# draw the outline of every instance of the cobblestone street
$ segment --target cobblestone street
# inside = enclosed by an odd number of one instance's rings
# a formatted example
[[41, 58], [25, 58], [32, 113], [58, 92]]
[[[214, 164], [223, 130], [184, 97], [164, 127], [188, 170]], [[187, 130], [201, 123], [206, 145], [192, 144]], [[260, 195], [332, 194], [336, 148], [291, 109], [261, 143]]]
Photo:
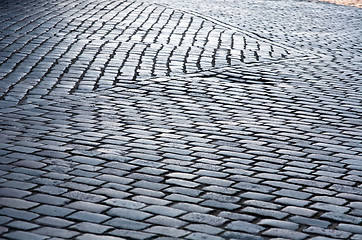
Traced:
[[94, 240], [133, 239], [204, 239], [211, 240], [234, 239], [250, 240], [277, 239], [305, 239], [322, 240], [335, 239], [362, 240], [362, 8], [313, 1], [295, 0], [175, 0], [170, 2], [158, 0], [0, 0], [0, 239], [62, 239]]

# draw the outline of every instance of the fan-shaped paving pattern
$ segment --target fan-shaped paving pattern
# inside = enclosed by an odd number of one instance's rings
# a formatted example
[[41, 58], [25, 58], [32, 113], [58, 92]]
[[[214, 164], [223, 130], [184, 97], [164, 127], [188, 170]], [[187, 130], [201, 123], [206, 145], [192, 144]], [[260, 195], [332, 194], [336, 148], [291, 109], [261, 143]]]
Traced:
[[0, 44], [1, 51], [0, 60], [0, 87], [1, 99], [20, 101], [25, 99], [26, 95], [39, 96], [55, 94], [73, 93], [79, 89], [89, 91], [114, 86], [123, 81], [145, 79], [153, 77], [166, 76], [195, 72], [220, 67], [247, 63], [282, 59], [300, 54], [289, 49], [253, 37], [188, 13], [154, 4], [147, 4], [136, 1], [73, 1], [26, 1], [23, 8], [5, 2], [2, 6]]

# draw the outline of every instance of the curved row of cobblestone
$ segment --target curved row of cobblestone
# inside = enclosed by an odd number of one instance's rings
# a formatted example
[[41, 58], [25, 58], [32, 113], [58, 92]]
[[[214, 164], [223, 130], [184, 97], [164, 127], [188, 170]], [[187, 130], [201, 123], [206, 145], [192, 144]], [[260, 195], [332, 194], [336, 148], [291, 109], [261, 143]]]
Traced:
[[[167, 76], [200, 71], [218, 67], [278, 59], [297, 54], [292, 50], [255, 39], [234, 30], [226, 28], [191, 14], [157, 5], [139, 2], [117, 1], [77, 1], [73, 0], [46, 4], [38, 1], [28, 3], [39, 7], [34, 9], [33, 15], [25, 17], [28, 7], [14, 10], [25, 11], [15, 16], [11, 11], [3, 16], [2, 36], [0, 43], [2, 53], [0, 74], [2, 78], [0, 100], [24, 101], [28, 94], [41, 96], [43, 95], [72, 93], [78, 89], [87, 90], [114, 86], [124, 79], [143, 79], [159, 76]], [[68, 11], [74, 8], [78, 11]]]

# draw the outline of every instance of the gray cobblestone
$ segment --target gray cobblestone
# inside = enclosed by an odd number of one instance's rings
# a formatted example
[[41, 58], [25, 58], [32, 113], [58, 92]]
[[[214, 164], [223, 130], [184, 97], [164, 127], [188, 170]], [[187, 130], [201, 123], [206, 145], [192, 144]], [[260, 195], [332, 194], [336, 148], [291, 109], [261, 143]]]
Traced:
[[214, 236], [218, 234], [223, 231], [221, 228], [214, 227], [204, 224], [191, 224], [185, 227], [185, 228], [191, 231], [195, 231], [205, 233], [214, 235]]
[[203, 233], [193, 233], [189, 235], [188, 234], [187, 239], [203, 239], [218, 240], [222, 240], [223, 238], [207, 234]]
[[156, 216], [147, 220], [147, 222], [158, 225], [160, 225], [177, 228], [178, 229], [182, 227], [187, 224], [187, 222], [172, 218], [173, 217], [161, 216]]
[[290, 205], [299, 207], [303, 207], [309, 204], [310, 202], [311, 201], [296, 199], [292, 198], [282, 197], [283, 198], [279, 198], [274, 201], [277, 203], [278, 203], [286, 205]]
[[158, 0], [123, 1], [119, 0], [68, 0], [10, 1], [2, 0], [0, 6], [0, 230], [3, 239], [299, 239], [361, 239], [362, 197], [361, 139], [360, 72], [361, 12], [356, 7], [346, 7], [312, 1], [216, 1], [188, 0], [167, 2]]
[[145, 230], [148, 232], [153, 233], [160, 234], [172, 237], [178, 238], [183, 237], [191, 232], [183, 230], [180, 230], [175, 228], [160, 226], [155, 226]]
[[242, 203], [248, 206], [252, 206], [262, 208], [277, 210], [275, 209], [280, 209], [283, 207], [280, 205], [268, 202], [261, 201], [257, 200], [247, 200]]
[[243, 214], [232, 212], [223, 211], [219, 213], [218, 216], [228, 219], [238, 220], [251, 222], [251, 221], [255, 220], [256, 217], [249, 215]]
[[40, 193], [38, 194], [34, 194], [26, 198], [28, 200], [39, 203], [42, 203], [54, 205], [62, 205], [68, 203], [70, 200], [67, 198], [59, 197], [47, 194], [44, 194]]
[[289, 219], [292, 221], [301, 224], [303, 224], [311, 226], [315, 226], [323, 228], [326, 228], [331, 225], [331, 223], [327, 221], [316, 219], [309, 218], [297, 216], [294, 216]]
[[334, 238], [325, 237], [317, 236], [319, 237], [314, 237], [310, 239], [317, 240], [330, 240]]
[[27, 191], [24, 192], [20, 190], [26, 190], [36, 186], [35, 184], [18, 181], [8, 181], [1, 184], [5, 188], [1, 188], [1, 196], [12, 197], [22, 197], [26, 195], [30, 195]]
[[252, 192], [246, 192], [242, 194], [241, 193], [240, 197], [249, 199], [253, 199], [263, 201], [269, 201], [275, 198], [275, 196], [273, 195], [260, 193]]
[[216, 217], [208, 214], [200, 213], [189, 213], [181, 217], [181, 219], [188, 221], [199, 223], [210, 224], [208, 225], [217, 226], [221, 225], [227, 220], [221, 217]]
[[255, 214], [264, 217], [271, 217], [279, 219], [283, 219], [285, 217], [289, 215], [286, 213], [273, 210], [258, 208], [251, 207], [247, 207], [242, 209], [242, 213], [246, 213]]
[[98, 195], [87, 193], [82, 192], [78, 191], [73, 191], [63, 194], [62, 196], [70, 198], [76, 200], [86, 201], [93, 202], [99, 202], [107, 198], [104, 197], [99, 195]]
[[333, 197], [325, 196], [316, 196], [311, 199], [313, 201], [318, 201], [326, 203], [330, 203], [332, 202], [334, 204], [339, 205], [343, 205], [348, 201], [344, 200], [346, 199]]
[[185, 195], [177, 194], [172, 194], [168, 196], [167, 195], [166, 199], [172, 201], [181, 202], [198, 203], [202, 201], [202, 199], [198, 198], [190, 197]]
[[263, 233], [263, 235], [269, 236], [272, 237], [278, 237], [290, 239], [306, 239], [309, 235], [307, 234], [294, 231], [286, 229], [272, 228]]
[[234, 210], [241, 207], [238, 204], [228, 203], [218, 201], [214, 200], [207, 200], [201, 203], [202, 206], [206, 206], [215, 208], [219, 209]]
[[257, 240], [261, 240], [265, 239], [263, 237], [250, 234], [237, 232], [227, 231], [221, 234], [221, 236], [225, 239], [244, 239]]
[[14, 228], [15, 228], [23, 230], [28, 230], [28, 231], [35, 228], [39, 227], [39, 225], [27, 222], [21, 221], [13, 221], [7, 224], [7, 226]]
[[337, 226], [337, 230], [338, 229], [342, 231], [351, 232], [353, 233], [362, 234], [362, 227], [360, 226], [355, 225], [351, 224], [345, 224], [341, 223]]
[[76, 239], [83, 240], [90, 239], [99, 240], [97, 239], [102, 240], [100, 239], [109, 240], [124, 240], [125, 238], [116, 237], [112, 236], [104, 235], [101, 236], [93, 234], [85, 233], [87, 234], [83, 234], [77, 237]]
[[275, 192], [274, 193], [281, 196], [295, 198], [303, 200], [308, 199], [308, 198], [313, 195], [308, 193], [292, 190], [283, 189]]
[[28, 212], [23, 210], [19, 210], [8, 208], [3, 208], [0, 210], [0, 214], [3, 216], [6, 216], [17, 219], [25, 220], [29, 221], [34, 219], [38, 217], [39, 215], [35, 213]]
[[287, 212], [292, 214], [297, 215], [308, 217], [311, 217], [317, 213], [318, 212], [310, 209], [298, 207], [290, 206], [288, 206], [284, 208], [283, 207], [282, 211]]
[[208, 213], [214, 210], [212, 208], [204, 207], [200, 206], [196, 204], [186, 203], [176, 203], [173, 207], [178, 209], [190, 212]]
[[156, 183], [142, 180], [143, 181], [139, 181], [134, 184], [132, 184], [136, 187], [145, 188], [145, 189], [149, 189], [153, 190], [158, 191], [167, 187], [168, 187], [168, 185], [160, 183]]
[[165, 183], [172, 185], [180, 186], [183, 187], [191, 188], [195, 188], [200, 185], [199, 184], [194, 182], [195, 181], [190, 181], [179, 179], [170, 179], [165, 181], [167, 182]]
[[294, 231], [298, 229], [299, 227], [299, 225], [295, 223], [284, 221], [272, 219], [263, 219], [257, 224], [265, 226], [270, 226], [272, 227], [285, 229], [294, 230]]
[[257, 234], [262, 231], [264, 230], [264, 228], [255, 224], [250, 223], [248, 222], [238, 221], [234, 221], [232, 222], [226, 226], [226, 230], [227, 229], [235, 231], [238, 231], [245, 232], [253, 234]]
[[12, 198], [8, 198], [2, 197], [4, 198], [0, 198], [0, 202], [3, 207], [6, 207], [18, 209], [27, 209], [32, 208], [38, 205], [38, 203], [36, 203], [20, 199]]
[[33, 209], [32, 208], [32, 212], [38, 213], [43, 215], [47, 215], [57, 217], [63, 217], [70, 214], [70, 213], [74, 212], [74, 210], [69, 208], [53, 206], [43, 204], [45, 205], [42, 205]]
[[167, 205], [171, 203], [172, 202], [167, 200], [156, 198], [145, 196], [136, 196], [131, 199], [139, 202], [156, 205]]
[[97, 224], [91, 223], [84, 222], [76, 224], [72, 226], [71, 225], [71, 229], [74, 229], [79, 231], [95, 233], [96, 234], [102, 234], [106, 231], [110, 229], [112, 227], [109, 227]]
[[178, 187], [172, 187], [170, 188], [165, 189], [165, 191], [172, 193], [182, 194], [193, 197], [197, 197], [203, 192], [197, 189], [192, 188]]
[[35, 220], [36, 223], [45, 225], [50, 226], [62, 228], [69, 226], [73, 224], [74, 224], [74, 222], [59, 218], [55, 217], [47, 216], [46, 217], [42, 217]]
[[68, 189], [58, 187], [56, 186], [42, 186], [36, 189], [36, 190], [41, 192], [50, 194], [55, 195], [62, 194], [68, 191], [66, 190]]
[[4, 238], [5, 237], [12, 239], [21, 239], [38, 240], [46, 239], [49, 237], [45, 236], [44, 236], [34, 233], [22, 231], [15, 231], [13, 232], [9, 232], [11, 233], [4, 234]]
[[71, 239], [75, 237], [75, 236], [79, 234], [78, 232], [69, 230], [56, 228], [48, 227], [42, 227], [44, 228], [40, 228], [33, 231], [34, 233], [47, 236], [57, 237], [65, 239]]
[[[124, 191], [119, 191], [114, 189], [106, 188], [98, 188], [100, 189], [93, 190], [92, 193], [96, 194], [103, 195], [114, 198], [125, 198], [130, 196], [131, 194], [123, 192]], [[121, 185], [116, 185], [119, 186]]]
[[118, 229], [121, 228], [121, 229], [138, 230], [138, 231], [146, 228], [150, 226], [150, 224], [143, 223], [131, 220], [115, 217], [117, 218], [112, 218], [112, 219], [105, 222], [104, 221], [104, 225], [106, 225], [114, 227]]
[[[112, 235], [118, 236], [123, 238], [122, 239], [126, 238], [139, 239], [145, 239], [150, 238], [156, 235], [153, 234], [136, 231], [128, 230], [114, 230], [109, 233]], [[121, 239], [119, 238], [117, 237], [117, 239]], [[104, 235], [100, 236], [103, 237]]]
[[101, 214], [96, 213], [92, 213], [85, 211], [79, 211], [67, 216], [67, 219], [80, 221], [84, 221], [96, 223], [100, 223], [110, 218], [109, 216]]
[[153, 215], [140, 211], [131, 209], [123, 208], [111, 208], [108, 212], [107, 210], [107, 215], [114, 216], [116, 216], [133, 220], [136, 220], [141, 221]]
[[143, 210], [154, 214], [158, 214], [171, 217], [176, 217], [186, 212], [175, 208], [174, 208], [163, 206], [148, 206], [148, 207], [141, 209]]
[[344, 239], [348, 238], [351, 234], [351, 233], [346, 232], [333, 229], [326, 229], [315, 227], [308, 227], [308, 228], [303, 231], [303, 232], [315, 234], [319, 234], [327, 236], [334, 238]]
[[351, 239], [356, 240], [361, 239], [362, 235], [362, 234], [356, 234], [352, 236]]
[[339, 222], [343, 222], [355, 224], [360, 224], [362, 221], [362, 219], [357, 217], [356, 217], [346, 214], [335, 212], [328, 212], [321, 215], [321, 218], [327, 219], [331, 219]]
[[312, 205], [311, 204], [310, 208], [315, 209], [319, 209], [325, 211], [331, 211], [341, 213], [345, 213], [349, 211], [350, 209], [351, 208], [336, 205], [332, 204], [320, 203], [316, 203]]
[[247, 183], [243, 182], [245, 183], [238, 183], [235, 185], [233, 187], [241, 189], [245, 191], [254, 191], [262, 193], [269, 193], [275, 190], [275, 188], [258, 184], [251, 183]]

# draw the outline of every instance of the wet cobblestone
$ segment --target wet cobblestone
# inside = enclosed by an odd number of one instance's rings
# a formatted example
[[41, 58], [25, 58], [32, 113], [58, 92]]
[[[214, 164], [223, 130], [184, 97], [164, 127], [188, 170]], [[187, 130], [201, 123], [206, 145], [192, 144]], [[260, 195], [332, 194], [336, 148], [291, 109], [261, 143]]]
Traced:
[[362, 157], [361, 58], [361, 11], [357, 8], [307, 1], [180, 1], [164, 2], [155, 0], [119, 1], [68, 0], [12, 1], [0, 0], [0, 232], [3, 239], [350, 239], [361, 239], [362, 208], [361, 203]]

